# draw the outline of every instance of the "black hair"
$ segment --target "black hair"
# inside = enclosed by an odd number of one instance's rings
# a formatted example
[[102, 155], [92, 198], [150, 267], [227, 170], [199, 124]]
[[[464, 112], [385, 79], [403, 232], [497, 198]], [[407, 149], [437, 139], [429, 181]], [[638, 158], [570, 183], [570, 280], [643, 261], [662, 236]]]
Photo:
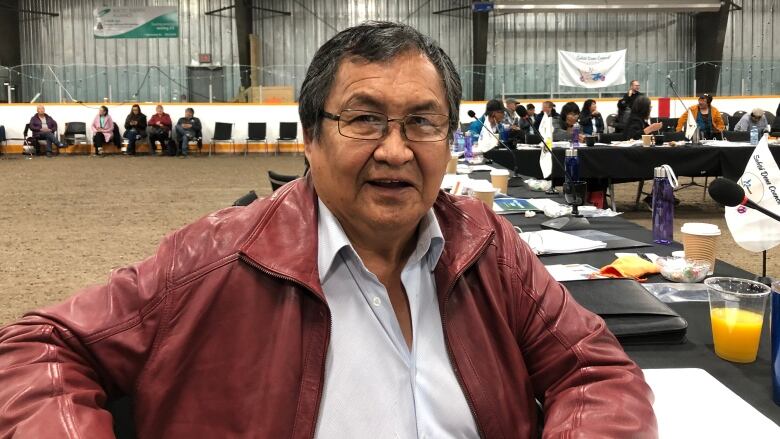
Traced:
[[516, 114], [521, 118], [523, 118], [527, 116], [528, 114], [526, 107], [520, 104], [518, 104], [515, 110]]
[[638, 115], [642, 120], [646, 120], [650, 115], [651, 100], [645, 95], [641, 95], [636, 98], [634, 102], [631, 110], [632, 114]]
[[530, 103], [526, 106], [527, 110], [534, 110], [535, 108], [534, 104]]
[[590, 114], [591, 112], [591, 108], [594, 103], [596, 103], [596, 101], [592, 99], [587, 99], [584, 103], [582, 109], [582, 113], [586, 114]]
[[109, 111], [107, 107], [103, 105], [102, 104], [99, 108], [102, 110], [104, 110], [106, 115], [108, 115], [108, 111]]
[[486, 107], [486, 113], [490, 113], [498, 111], [504, 111], [505, 109], [501, 101], [497, 99], [492, 99], [487, 102]]
[[568, 127], [566, 120], [568, 114], [573, 113], [580, 114], [580, 109], [575, 102], [567, 102], [562, 108], [560, 112], [561, 125], [563, 129], [567, 129]]
[[194, 109], [191, 107], [189, 107], [185, 109], [185, 113], [189, 111], [190, 112], [194, 115]]
[[341, 61], [347, 58], [354, 57], [370, 62], [385, 62], [410, 51], [416, 51], [426, 56], [440, 74], [448, 105], [451, 134], [459, 125], [459, 108], [462, 89], [460, 78], [454, 65], [449, 57], [434, 40], [405, 24], [377, 21], [372, 21], [348, 28], [338, 33], [319, 48], [312, 59], [301, 87], [299, 99], [299, 114], [303, 130], [313, 138], [318, 137], [325, 102], [330, 93], [332, 85]]

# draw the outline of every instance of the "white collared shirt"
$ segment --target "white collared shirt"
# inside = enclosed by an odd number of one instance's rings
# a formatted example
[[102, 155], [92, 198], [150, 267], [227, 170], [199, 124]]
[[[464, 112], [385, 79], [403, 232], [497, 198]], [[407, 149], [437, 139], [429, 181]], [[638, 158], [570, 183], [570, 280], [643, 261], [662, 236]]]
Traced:
[[450, 363], [444, 339], [433, 271], [443, 250], [444, 238], [431, 208], [419, 225], [417, 244], [400, 276], [407, 295], [413, 328], [413, 342], [410, 350], [405, 341], [385, 288], [365, 266], [353, 248], [336, 217], [319, 200], [318, 235], [318, 266], [320, 279], [332, 316], [332, 331], [326, 359], [325, 382], [316, 430], [317, 439], [342, 438], [478, 438], [478, 433], [473, 416]]

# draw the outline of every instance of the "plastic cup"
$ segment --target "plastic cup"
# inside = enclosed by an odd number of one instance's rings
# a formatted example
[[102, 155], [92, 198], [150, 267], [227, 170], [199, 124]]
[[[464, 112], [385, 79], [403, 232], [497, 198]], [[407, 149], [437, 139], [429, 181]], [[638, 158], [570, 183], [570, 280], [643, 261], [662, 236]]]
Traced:
[[643, 147], [644, 146], [651, 146], [651, 145], [653, 142], [653, 136], [651, 135], [641, 135]]
[[459, 156], [455, 154], [452, 154], [449, 161], [448, 160], [446, 171], [447, 174], [456, 174], [457, 172], [457, 165]]
[[715, 352], [719, 357], [728, 361], [739, 363], [750, 363], [756, 360], [764, 317], [766, 300], [771, 291], [769, 286], [753, 281], [729, 277], [712, 277], [704, 281], [708, 291], [713, 341]]
[[695, 260], [709, 261], [711, 265], [708, 275], [713, 274], [716, 261], [716, 255], [715, 250], [717, 242], [721, 232], [717, 225], [705, 223], [685, 223], [681, 228], [683, 239], [684, 252], [686, 257]]
[[498, 189], [502, 194], [507, 194], [508, 188], [508, 182], [510, 174], [509, 170], [503, 169], [493, 169], [490, 173], [492, 186]]
[[473, 189], [473, 193], [475, 198], [479, 199], [492, 209], [493, 207], [493, 202], [495, 193], [495, 189], [478, 188], [480, 189]]

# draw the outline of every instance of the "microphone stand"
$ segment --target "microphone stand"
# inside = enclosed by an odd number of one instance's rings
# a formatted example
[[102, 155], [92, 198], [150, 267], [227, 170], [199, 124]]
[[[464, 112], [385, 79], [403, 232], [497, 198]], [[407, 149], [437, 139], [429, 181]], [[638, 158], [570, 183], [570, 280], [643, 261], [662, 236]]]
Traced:
[[[674, 94], [683, 107], [684, 111], [689, 112], [688, 108], [683, 101], [676, 89], [670, 75], [667, 75], [667, 80], [669, 81], [669, 85]], [[694, 132], [690, 140], [692, 144], [699, 145], [700, 143], [698, 126], [694, 131]]]

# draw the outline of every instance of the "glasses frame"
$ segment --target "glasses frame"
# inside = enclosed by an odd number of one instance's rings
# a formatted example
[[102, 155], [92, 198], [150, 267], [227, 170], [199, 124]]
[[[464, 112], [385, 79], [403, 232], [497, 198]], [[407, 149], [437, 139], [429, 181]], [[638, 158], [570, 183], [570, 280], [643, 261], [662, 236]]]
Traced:
[[[449, 123], [449, 116], [444, 114], [436, 113], [411, 113], [399, 118], [391, 118], [387, 115], [383, 113], [369, 110], [347, 108], [342, 110], [337, 115], [326, 111], [322, 111], [323, 117], [337, 122], [337, 129], [340, 135], [347, 138], [358, 140], [377, 140], [381, 139], [387, 135], [389, 131], [389, 123], [395, 121], [400, 125], [403, 136], [406, 140], [413, 142], [425, 143], [438, 142], [449, 138], [451, 131], [451, 127]], [[384, 129], [378, 137], [372, 138], [365, 138], [349, 136], [342, 133], [340, 123], [342, 115], [345, 111], [352, 111], [373, 114], [384, 117], [386, 121], [384, 125]], [[407, 119], [416, 116], [425, 116], [428, 115], [443, 116], [448, 120], [446, 132], [441, 139], [433, 140], [415, 140], [408, 137], [406, 130]]]

